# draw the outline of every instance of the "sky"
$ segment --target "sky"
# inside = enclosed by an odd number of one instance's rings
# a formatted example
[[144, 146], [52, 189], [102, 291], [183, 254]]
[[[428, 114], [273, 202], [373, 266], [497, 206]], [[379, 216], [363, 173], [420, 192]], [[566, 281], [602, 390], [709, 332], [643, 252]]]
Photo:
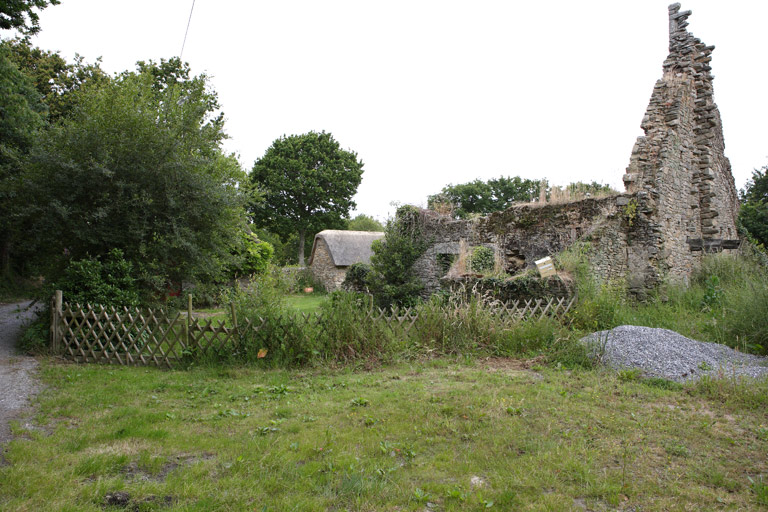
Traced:
[[[427, 197], [449, 184], [516, 175], [562, 185], [575, 181], [598, 181], [623, 191], [622, 180], [636, 138], [643, 134], [639, 126], [668, 50], [667, 1], [514, 1], [390, 0], [383, 2], [352, 0], [283, 0], [277, 1], [195, 0], [183, 55], [195, 74], [208, 73], [226, 116], [227, 150], [236, 153], [247, 171], [279, 136], [326, 130], [345, 148], [355, 151], [365, 164], [355, 210], [385, 221], [397, 204], [426, 205]], [[693, 11], [688, 30], [715, 49], [712, 62], [716, 100], [722, 116], [726, 149], [738, 188], [742, 188], [754, 169], [768, 165], [768, 66], [764, 65], [768, 47], [764, 26], [768, 18], [768, 1], [688, 0], [681, 7]], [[77, 52], [91, 62], [101, 56], [103, 68], [112, 73], [134, 68], [135, 61], [179, 56], [194, 0], [64, 0], [40, 13], [41, 33], [32, 39], [33, 44], [60, 54], [71, 61]]]

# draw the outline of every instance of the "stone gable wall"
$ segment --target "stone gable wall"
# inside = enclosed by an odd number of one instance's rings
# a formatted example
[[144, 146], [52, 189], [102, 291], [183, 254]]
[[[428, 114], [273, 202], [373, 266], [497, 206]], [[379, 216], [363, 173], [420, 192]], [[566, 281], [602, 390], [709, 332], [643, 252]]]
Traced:
[[318, 238], [312, 263], [310, 269], [315, 278], [323, 284], [327, 291], [334, 291], [340, 289], [346, 275], [347, 267], [337, 267], [333, 261], [328, 246], [324, 240]]
[[663, 65], [663, 76], [656, 84], [641, 126], [646, 134], [637, 140], [623, 181], [629, 193], [648, 192], [648, 216], [662, 234], [657, 253], [649, 260], [658, 275], [686, 279], [700, 262], [702, 251], [691, 251], [688, 239], [737, 239], [736, 220], [738, 213], [738, 199], [729, 161], [724, 154], [724, 140], [719, 112], [713, 98], [713, 78], [710, 65], [713, 46], [708, 46], [685, 29], [692, 11], [680, 11], [680, 4], [669, 5], [669, 54]]

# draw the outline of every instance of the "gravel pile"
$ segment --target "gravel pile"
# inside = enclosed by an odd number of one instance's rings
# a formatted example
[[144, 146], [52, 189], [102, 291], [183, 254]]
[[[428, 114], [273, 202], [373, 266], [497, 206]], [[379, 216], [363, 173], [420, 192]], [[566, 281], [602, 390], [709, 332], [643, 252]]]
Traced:
[[696, 341], [669, 330], [664, 329], [625, 325], [606, 331], [595, 332], [581, 340], [593, 347], [595, 355], [611, 368], [620, 369], [640, 369], [645, 376], [662, 378], [679, 382], [697, 379], [704, 375], [719, 377], [743, 376], [756, 378], [768, 375], [768, 358], [740, 353], [726, 346], [714, 343]]

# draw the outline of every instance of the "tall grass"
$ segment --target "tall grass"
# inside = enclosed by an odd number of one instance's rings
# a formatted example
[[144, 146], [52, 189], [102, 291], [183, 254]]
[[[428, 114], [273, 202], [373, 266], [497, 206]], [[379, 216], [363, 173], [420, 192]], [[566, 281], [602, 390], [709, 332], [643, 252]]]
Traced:
[[536, 353], [549, 348], [559, 339], [568, 337], [564, 327], [555, 319], [549, 317], [519, 320], [509, 315], [501, 313], [501, 304], [489, 295], [462, 291], [449, 295], [436, 295], [416, 309], [420, 319], [413, 327], [412, 342], [426, 348], [431, 352], [442, 354], [455, 354], [478, 353], [501, 356], [507, 356]]
[[739, 350], [759, 354], [768, 354], [768, 272], [756, 250], [748, 247], [740, 254], [713, 254], [705, 256], [701, 266], [693, 276], [690, 284], [672, 283], [665, 285], [644, 303], [632, 300], [621, 282], [609, 283], [597, 281], [581, 267], [574, 265], [580, 302], [570, 315], [574, 327], [586, 331], [605, 330], [621, 325], [637, 325], [670, 329], [697, 340], [721, 343]]
[[241, 331], [240, 342], [225, 357], [246, 362], [258, 361], [275, 366], [294, 366], [328, 361], [345, 362], [364, 359], [374, 361], [441, 355], [475, 354], [505, 356], [540, 353], [571, 338], [567, 329], [555, 319], [549, 318], [519, 320], [502, 312], [499, 303], [490, 296], [474, 292], [437, 295], [409, 310], [382, 311], [374, 307], [370, 296], [358, 293], [334, 292], [316, 314], [299, 314], [285, 307], [283, 285], [275, 273], [260, 276], [247, 290], [234, 290], [229, 298], [242, 325], [246, 317], [260, 328]]
[[321, 307], [316, 338], [320, 341], [323, 358], [344, 361], [359, 359], [381, 359], [401, 350], [403, 339], [373, 313], [373, 304], [370, 296], [359, 293], [335, 292]]

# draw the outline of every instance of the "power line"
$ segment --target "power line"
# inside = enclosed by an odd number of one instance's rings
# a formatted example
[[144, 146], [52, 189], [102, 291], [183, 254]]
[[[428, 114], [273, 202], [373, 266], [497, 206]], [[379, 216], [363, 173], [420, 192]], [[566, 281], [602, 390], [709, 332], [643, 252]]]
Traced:
[[189, 28], [191, 21], [193, 10], [194, 10], [195, 0], [193, 0], [188, 21], [188, 22], [185, 33], [184, 38], [179, 56], [179, 60], [181, 60], [185, 45]]

